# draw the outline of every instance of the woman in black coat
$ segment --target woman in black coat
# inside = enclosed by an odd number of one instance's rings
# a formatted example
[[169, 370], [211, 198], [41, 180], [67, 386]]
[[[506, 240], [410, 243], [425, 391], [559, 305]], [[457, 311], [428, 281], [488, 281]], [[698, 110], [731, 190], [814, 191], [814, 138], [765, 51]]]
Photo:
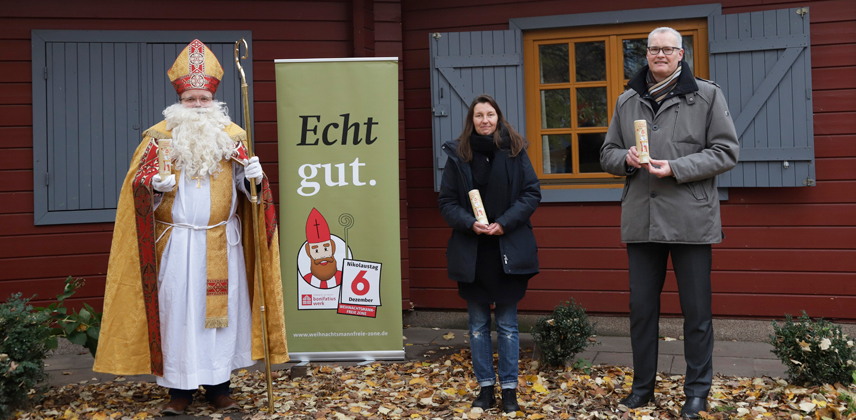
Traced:
[[[541, 200], [539, 182], [526, 152], [527, 141], [504, 119], [496, 102], [488, 95], [480, 95], [469, 107], [463, 132], [457, 140], [445, 143], [442, 148], [449, 157], [444, 170], [438, 201], [442, 216], [453, 230], [447, 246], [448, 276], [458, 283], [459, 295], [467, 301], [470, 340], [474, 371], [481, 389], [472, 406], [486, 409], [494, 406], [496, 377], [490, 332], [491, 304], [495, 305], [499, 360], [498, 366], [503, 412], [520, 411], [516, 396], [518, 380], [519, 336], [517, 320], [517, 304], [524, 297], [529, 279], [538, 272], [537, 248], [529, 219]], [[468, 194], [473, 188], [479, 191], [490, 225], [479, 223], [474, 216]]]

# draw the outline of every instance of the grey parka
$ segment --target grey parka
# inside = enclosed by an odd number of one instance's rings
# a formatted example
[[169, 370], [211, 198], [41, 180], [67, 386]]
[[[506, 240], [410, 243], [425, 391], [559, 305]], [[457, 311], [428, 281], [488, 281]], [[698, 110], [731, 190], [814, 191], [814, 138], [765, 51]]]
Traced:
[[[664, 100], [655, 114], [650, 101], [641, 97], [635, 89], [628, 89], [619, 98], [601, 150], [600, 163], [605, 172], [626, 177], [622, 198], [621, 233], [623, 242], [647, 242], [701, 244], [720, 243], [722, 238], [719, 201], [715, 176], [733, 168], [738, 161], [739, 146], [733, 122], [722, 92], [714, 83], [701, 79], [693, 79], [691, 73], [685, 70], [678, 82], [686, 93], [675, 95]], [[650, 157], [660, 160], [668, 160], [674, 176], [659, 178], [646, 170], [633, 168], [625, 163], [626, 151], [635, 144], [634, 119], [648, 121]], [[640, 73], [647, 71], [647, 65]]]

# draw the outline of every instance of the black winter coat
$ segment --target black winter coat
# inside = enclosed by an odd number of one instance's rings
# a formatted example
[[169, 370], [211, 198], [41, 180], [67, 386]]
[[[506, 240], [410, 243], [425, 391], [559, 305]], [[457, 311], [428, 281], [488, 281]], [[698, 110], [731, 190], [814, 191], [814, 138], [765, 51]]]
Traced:
[[[449, 157], [444, 168], [438, 200], [440, 211], [447, 224], [453, 229], [446, 251], [449, 278], [457, 282], [472, 283], [475, 279], [476, 263], [478, 248], [478, 235], [472, 231], [472, 226], [476, 221], [467, 193], [474, 188], [470, 164], [462, 160], [457, 152], [457, 141], [448, 141], [441, 148]], [[511, 157], [513, 178], [509, 198], [512, 204], [504, 213], [491, 222], [500, 223], [505, 233], [499, 237], [499, 241], [503, 264], [503, 269], [506, 274], [537, 274], [539, 270], [537, 247], [529, 218], [534, 212], [541, 200], [540, 184], [526, 152], [525, 149], [515, 157]]]

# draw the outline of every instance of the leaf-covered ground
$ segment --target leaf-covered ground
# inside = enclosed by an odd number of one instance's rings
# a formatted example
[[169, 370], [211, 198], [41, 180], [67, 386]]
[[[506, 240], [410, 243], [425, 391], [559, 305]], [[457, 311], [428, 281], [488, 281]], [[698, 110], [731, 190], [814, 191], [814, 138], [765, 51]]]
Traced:
[[[286, 371], [274, 372], [275, 415], [266, 412], [267, 394], [263, 373], [242, 371], [232, 377], [233, 396], [241, 405], [241, 411], [216, 413], [205, 402], [195, 402], [185, 414], [228, 420], [246, 418], [251, 420], [271, 418], [300, 419], [501, 419], [512, 417], [531, 419], [658, 419], [677, 418], [683, 403], [683, 376], [659, 376], [655, 402], [642, 409], [628, 410], [617, 402], [629, 393], [632, 381], [632, 369], [615, 366], [594, 366], [588, 374], [580, 369], [543, 367], [524, 354], [520, 364], [519, 401], [523, 411], [504, 416], [497, 408], [485, 411], [469, 407], [479, 388], [471, 369], [469, 350], [446, 349], [446, 354], [438, 354], [423, 362], [392, 363], [380, 362], [360, 366], [310, 365], [305, 376], [291, 379]], [[776, 378], [715, 377], [710, 397], [711, 409], [706, 419], [856, 419], [856, 386], [799, 387]], [[87, 381], [50, 390], [42, 401], [28, 411], [18, 413], [19, 419], [141, 419], [159, 416], [160, 409], [167, 400], [166, 390], [153, 383], [131, 382], [118, 378], [112, 382], [94, 383]]]

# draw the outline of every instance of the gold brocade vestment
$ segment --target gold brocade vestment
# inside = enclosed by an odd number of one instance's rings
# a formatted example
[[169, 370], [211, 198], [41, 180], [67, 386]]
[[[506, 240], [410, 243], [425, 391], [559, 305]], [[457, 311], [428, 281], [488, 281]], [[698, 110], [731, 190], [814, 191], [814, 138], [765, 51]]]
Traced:
[[[157, 171], [157, 140], [171, 138], [171, 133], [166, 128], [166, 121], [162, 122], [145, 131], [143, 140], [135, 152], [130, 169], [124, 181], [118, 206], [108, 269], [104, 305], [104, 311], [98, 346], [93, 371], [122, 375], [149, 374], [163, 376], [163, 358], [157, 292], [158, 265], [166, 238], [156, 241], [165, 228], [155, 221], [151, 178]], [[276, 364], [288, 361], [280, 271], [280, 257], [278, 245], [278, 229], [269, 185], [266, 177], [261, 184], [260, 198], [262, 202], [257, 208], [259, 225], [253, 230], [251, 212], [254, 206], [240, 193], [237, 214], [241, 220], [244, 257], [252, 310], [252, 359], [259, 360], [264, 358], [256, 281], [254, 235], [259, 235], [261, 268], [264, 276], [266, 316], [271, 363]], [[247, 157], [245, 132], [234, 123], [225, 128], [229, 136], [239, 144], [233, 159], [242, 164]], [[158, 208], [158, 217], [161, 221], [166, 211], [160, 211], [160, 206], [172, 206], [167, 192]]]

